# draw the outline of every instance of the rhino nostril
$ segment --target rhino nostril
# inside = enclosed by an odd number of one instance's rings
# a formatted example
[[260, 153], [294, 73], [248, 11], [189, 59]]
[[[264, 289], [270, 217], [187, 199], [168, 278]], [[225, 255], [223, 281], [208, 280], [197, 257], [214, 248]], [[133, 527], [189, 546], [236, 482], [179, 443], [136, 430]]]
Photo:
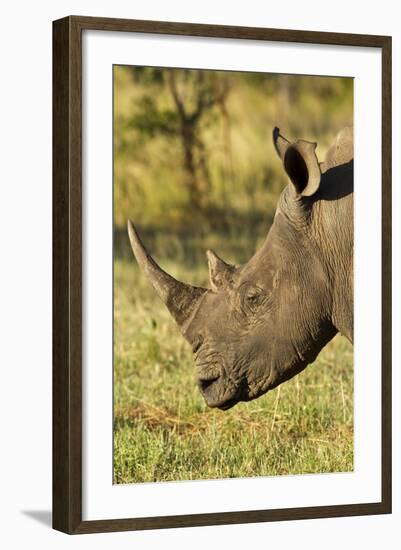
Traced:
[[202, 391], [208, 391], [206, 390], [215, 383], [220, 377], [221, 376], [217, 375], [213, 377], [209, 377], [202, 379], [203, 378], [199, 378], [199, 385]]
[[212, 368], [207, 368], [199, 369], [197, 374], [198, 382], [200, 389], [204, 392], [211, 388], [212, 385], [220, 379], [221, 375], [221, 371], [217, 365]]

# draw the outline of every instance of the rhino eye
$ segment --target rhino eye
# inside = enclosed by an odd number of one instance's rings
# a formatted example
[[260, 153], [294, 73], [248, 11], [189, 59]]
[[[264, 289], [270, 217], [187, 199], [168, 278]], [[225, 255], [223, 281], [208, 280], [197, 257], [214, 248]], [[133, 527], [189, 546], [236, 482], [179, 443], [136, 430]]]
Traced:
[[263, 290], [257, 287], [248, 288], [244, 295], [244, 303], [245, 309], [253, 313], [261, 306], [266, 302], [266, 296]]
[[257, 292], [251, 292], [253, 293], [249, 293], [246, 298], [248, 306], [249, 305], [256, 305], [261, 299], [261, 294]]

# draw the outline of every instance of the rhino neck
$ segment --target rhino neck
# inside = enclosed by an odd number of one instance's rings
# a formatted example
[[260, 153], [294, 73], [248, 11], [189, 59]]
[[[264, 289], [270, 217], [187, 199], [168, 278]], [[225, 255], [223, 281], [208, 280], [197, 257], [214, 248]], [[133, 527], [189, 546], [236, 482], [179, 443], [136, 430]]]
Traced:
[[[294, 358], [300, 370], [313, 361], [321, 350], [336, 334], [337, 330], [332, 321], [333, 300], [325, 261], [320, 252], [320, 244], [315, 240], [311, 240], [311, 222], [310, 211], [306, 214], [294, 209], [291, 188], [286, 188], [281, 196], [275, 218], [265, 241], [261, 247], [242, 270], [240, 282], [244, 279], [250, 279], [260, 286], [267, 282], [267, 288], [273, 288], [273, 294], [277, 295], [275, 308], [278, 313], [274, 328], [281, 333], [272, 346], [277, 347], [285, 342], [285, 346], [276, 356], [284, 357], [291, 349], [291, 357]], [[300, 202], [296, 207], [304, 208]]]
[[328, 281], [328, 287], [331, 293], [332, 308], [331, 317], [333, 325], [352, 342], [353, 338], [353, 176], [353, 160], [343, 165], [332, 167], [323, 173], [321, 186], [312, 208], [310, 221], [311, 235], [327, 273]]

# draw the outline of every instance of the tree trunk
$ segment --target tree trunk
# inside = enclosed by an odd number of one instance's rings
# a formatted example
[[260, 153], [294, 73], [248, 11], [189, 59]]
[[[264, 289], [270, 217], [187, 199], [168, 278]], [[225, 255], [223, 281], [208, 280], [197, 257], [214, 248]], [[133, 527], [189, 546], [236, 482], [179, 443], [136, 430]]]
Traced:
[[200, 198], [194, 154], [194, 140], [193, 129], [187, 121], [182, 121], [182, 126], [181, 137], [184, 159], [184, 164], [185, 184], [189, 195], [189, 199], [192, 207], [196, 209], [200, 209]]

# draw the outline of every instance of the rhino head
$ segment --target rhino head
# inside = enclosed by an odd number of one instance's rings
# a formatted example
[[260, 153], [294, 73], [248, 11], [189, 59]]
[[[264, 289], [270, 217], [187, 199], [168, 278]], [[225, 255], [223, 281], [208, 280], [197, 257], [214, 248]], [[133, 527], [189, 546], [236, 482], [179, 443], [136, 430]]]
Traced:
[[325, 163], [319, 164], [315, 152], [316, 144], [301, 140], [291, 144], [275, 128], [273, 132], [274, 145], [290, 181], [279, 198], [274, 221], [262, 246], [244, 266], [236, 266], [226, 263], [211, 250], [207, 251], [210, 283], [210, 289], [195, 287], [178, 281], [162, 270], [147, 252], [133, 225], [129, 221], [128, 228], [131, 244], [138, 263], [171, 313], [193, 350], [199, 389], [209, 406], [227, 410], [238, 402], [255, 399], [298, 373], [314, 360], [322, 348], [340, 330], [351, 340], [352, 331], [352, 142], [347, 131], [340, 136], [329, 151]]

